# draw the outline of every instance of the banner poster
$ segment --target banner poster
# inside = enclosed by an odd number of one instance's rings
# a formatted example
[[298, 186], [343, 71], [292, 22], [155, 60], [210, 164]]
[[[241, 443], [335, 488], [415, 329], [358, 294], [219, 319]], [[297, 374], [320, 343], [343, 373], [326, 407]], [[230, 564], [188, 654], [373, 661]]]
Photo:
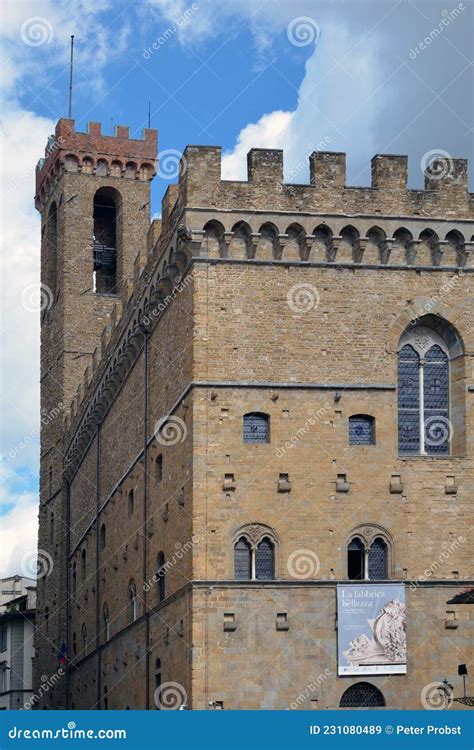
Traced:
[[337, 585], [338, 633], [338, 676], [390, 674], [405, 674], [407, 670], [406, 645], [406, 626], [405, 587], [399, 584], [364, 584]]

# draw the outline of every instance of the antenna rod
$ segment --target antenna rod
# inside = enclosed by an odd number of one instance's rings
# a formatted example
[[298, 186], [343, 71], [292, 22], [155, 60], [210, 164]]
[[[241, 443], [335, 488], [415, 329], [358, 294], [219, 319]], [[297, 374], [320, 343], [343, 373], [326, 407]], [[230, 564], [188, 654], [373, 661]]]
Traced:
[[71, 44], [70, 63], [70, 67], [69, 90], [69, 97], [68, 118], [72, 120], [72, 92], [73, 70], [73, 57], [74, 39], [74, 35], [71, 35]]
[[149, 99], [148, 114], [148, 128], [152, 127], [151, 126], [151, 103]]

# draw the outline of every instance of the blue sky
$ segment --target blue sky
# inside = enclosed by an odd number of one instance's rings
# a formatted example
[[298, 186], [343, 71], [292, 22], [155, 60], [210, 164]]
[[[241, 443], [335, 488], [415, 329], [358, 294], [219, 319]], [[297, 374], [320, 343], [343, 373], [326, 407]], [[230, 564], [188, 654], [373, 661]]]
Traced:
[[[370, 158], [376, 153], [407, 153], [410, 160], [409, 185], [423, 187], [422, 157], [430, 151], [472, 158], [473, 138], [472, 4], [429, 0], [231, 0], [142, 0], [130, 3], [123, 0], [4, 0], [2, 7], [2, 77], [5, 92], [0, 126], [2, 134], [2, 449], [0, 506], [2, 542], [0, 576], [23, 570], [23, 557], [35, 548], [39, 443], [39, 316], [30, 292], [39, 282], [39, 219], [33, 207], [34, 166], [58, 117], [67, 115], [69, 36], [74, 32], [76, 56], [73, 109], [77, 129], [85, 130], [88, 121], [101, 121], [107, 134], [114, 124], [127, 124], [135, 136], [147, 125], [149, 100], [152, 125], [159, 130], [159, 151], [183, 150], [188, 143], [223, 146], [223, 176], [246, 179], [245, 154], [251, 146], [284, 148], [285, 172], [290, 182], [306, 182], [308, 155], [315, 150], [347, 151], [349, 185], [370, 183]], [[168, 180], [154, 180], [152, 212], [157, 215]]]

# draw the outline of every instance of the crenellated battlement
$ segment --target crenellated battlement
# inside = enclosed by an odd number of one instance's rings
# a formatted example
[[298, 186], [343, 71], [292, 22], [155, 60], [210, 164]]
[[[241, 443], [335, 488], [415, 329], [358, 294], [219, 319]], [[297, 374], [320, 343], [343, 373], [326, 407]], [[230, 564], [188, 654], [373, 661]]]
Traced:
[[346, 157], [344, 153], [315, 152], [309, 156], [310, 184], [288, 184], [283, 181], [283, 151], [270, 149], [251, 149], [247, 159], [248, 181], [221, 180], [221, 148], [188, 146], [183, 155], [180, 183], [180, 193], [186, 205], [197, 207], [291, 211], [299, 210], [320, 212], [363, 213], [415, 216], [420, 215], [455, 215], [460, 218], [471, 218], [474, 214], [474, 196], [468, 192], [467, 160], [448, 157], [433, 161], [424, 171], [425, 190], [412, 190], [407, 187], [408, 157], [395, 155], [375, 155], [371, 163], [371, 187], [352, 187], [346, 185]]
[[48, 140], [45, 150], [45, 156], [39, 160], [36, 169], [36, 189], [35, 204], [38, 210], [47, 198], [61, 171], [143, 180], [152, 180], [156, 172], [155, 163], [157, 155], [157, 129], [144, 129], [142, 139], [130, 138], [128, 126], [116, 125], [114, 135], [104, 135], [101, 131], [101, 123], [89, 122], [87, 132], [79, 132], [74, 129], [74, 120], [61, 118], [56, 125], [55, 133]]

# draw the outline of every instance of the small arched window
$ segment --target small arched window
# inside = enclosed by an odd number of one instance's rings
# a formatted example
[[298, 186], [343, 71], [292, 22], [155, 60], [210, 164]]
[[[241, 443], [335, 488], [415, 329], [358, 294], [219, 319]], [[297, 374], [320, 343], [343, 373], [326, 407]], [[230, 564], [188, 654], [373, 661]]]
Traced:
[[162, 454], [160, 454], [156, 457], [155, 462], [155, 480], [156, 484], [158, 484], [162, 481], [163, 475], [163, 458]]
[[49, 541], [51, 545], [54, 543], [54, 513], [52, 510], [50, 515], [49, 532]]
[[388, 577], [388, 544], [382, 536], [371, 536], [367, 539], [363, 539], [360, 535], [355, 535], [349, 542], [347, 548], [347, 572], [349, 580], [386, 580]]
[[349, 444], [354, 445], [363, 446], [375, 444], [375, 420], [372, 416], [361, 414], [349, 416]]
[[160, 690], [162, 683], [162, 667], [161, 660], [157, 657], [155, 664], [155, 706], [157, 710], [160, 710]]
[[117, 280], [116, 276], [117, 256], [117, 237], [118, 205], [119, 195], [114, 189], [105, 187], [99, 189], [94, 196], [93, 215], [94, 221], [93, 244], [93, 292], [112, 294], [116, 293]]
[[85, 622], [82, 626], [81, 632], [82, 640], [82, 647], [83, 655], [86, 655], [87, 653], [88, 640], [87, 633], [87, 628], [85, 624]]
[[449, 417], [449, 385], [450, 379], [448, 350], [442, 338], [434, 331], [424, 326], [418, 326], [403, 336], [398, 355], [398, 434], [399, 454], [404, 455], [449, 455], [452, 438], [452, 427]]
[[130, 619], [133, 623], [137, 618], [137, 597], [136, 584], [132, 579], [129, 584], [128, 595], [129, 593], [129, 605]]
[[75, 595], [77, 590], [77, 565], [75, 560], [74, 559], [72, 566], [72, 589], [73, 595]]
[[82, 581], [85, 581], [86, 577], [87, 562], [86, 557], [86, 551], [87, 550], [83, 549], [81, 555], [81, 575]]
[[261, 542], [257, 545], [255, 556], [255, 575], [256, 579], [274, 579], [274, 545], [268, 537], [264, 537]]
[[250, 580], [252, 576], [252, 571], [251, 548], [249, 542], [242, 536], [236, 543], [234, 547], [234, 556], [235, 578], [238, 580]]
[[110, 637], [110, 620], [108, 608], [107, 604], [104, 604], [103, 609], [103, 619], [104, 633], [105, 641], [108, 641]]
[[104, 551], [106, 544], [106, 528], [104, 523], [103, 523], [100, 528], [100, 549]]
[[72, 637], [72, 644], [73, 656], [75, 657], [77, 654], [77, 637], [76, 632], [73, 632]]
[[261, 443], [270, 443], [270, 422], [269, 415], [257, 412], [245, 414], [243, 418], [243, 442], [256, 444]]
[[275, 578], [275, 543], [265, 526], [251, 525], [247, 533], [243, 528], [244, 533], [235, 540], [234, 547], [234, 575], [237, 580], [271, 580]]
[[134, 492], [132, 488], [128, 493], [128, 514], [129, 516], [133, 515], [134, 509]]
[[358, 682], [348, 688], [343, 694], [339, 704], [341, 708], [370, 708], [385, 707], [385, 700], [383, 694], [378, 688], [371, 684], [366, 682]]
[[157, 557], [157, 592], [158, 602], [162, 602], [166, 596], [166, 565], [164, 552], [160, 551]]

